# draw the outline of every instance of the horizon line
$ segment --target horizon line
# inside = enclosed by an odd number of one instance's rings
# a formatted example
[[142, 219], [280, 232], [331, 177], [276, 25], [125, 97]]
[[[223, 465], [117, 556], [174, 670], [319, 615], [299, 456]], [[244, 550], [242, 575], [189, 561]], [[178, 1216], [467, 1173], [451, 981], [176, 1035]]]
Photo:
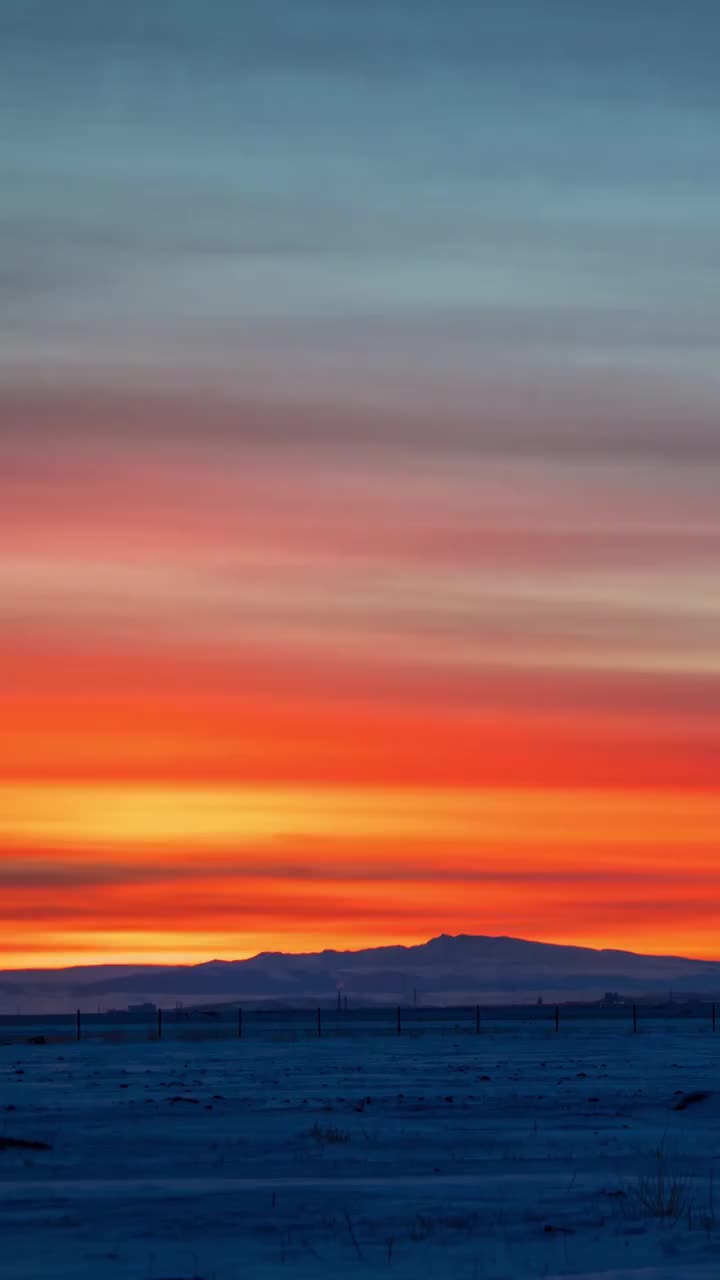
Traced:
[[176, 969], [180, 968], [191, 969], [214, 963], [229, 964], [244, 963], [270, 955], [297, 957], [328, 954], [350, 955], [393, 948], [408, 951], [445, 938], [452, 940], [467, 938], [497, 941], [505, 940], [533, 945], [590, 951], [600, 954], [608, 952], [633, 956], [687, 960], [697, 963], [720, 964], [720, 957], [682, 954], [670, 951], [645, 950], [641, 951], [611, 945], [593, 946], [583, 942], [549, 940], [536, 937], [531, 938], [510, 934], [472, 934], [465, 932], [454, 934], [444, 931], [411, 943], [383, 942], [371, 946], [342, 948], [324, 947], [312, 950], [289, 951], [266, 949], [244, 955], [233, 955], [229, 957], [213, 954], [204, 959], [191, 961], [123, 960], [90, 959], [84, 962], [68, 964], [18, 965], [0, 967], [0, 973], [61, 972], [91, 968]]

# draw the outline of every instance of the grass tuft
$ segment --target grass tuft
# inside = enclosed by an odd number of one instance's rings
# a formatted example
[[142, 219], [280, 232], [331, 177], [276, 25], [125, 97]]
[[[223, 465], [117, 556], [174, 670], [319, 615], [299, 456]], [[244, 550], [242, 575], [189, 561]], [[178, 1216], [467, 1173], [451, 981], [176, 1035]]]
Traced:
[[351, 1140], [350, 1134], [333, 1126], [323, 1127], [316, 1121], [310, 1132], [309, 1136], [316, 1142], [320, 1144], [331, 1145], [348, 1144]]
[[677, 1160], [664, 1140], [650, 1153], [648, 1172], [639, 1175], [628, 1189], [628, 1203], [639, 1211], [644, 1216], [657, 1219], [677, 1221], [690, 1206], [690, 1181], [678, 1167]]

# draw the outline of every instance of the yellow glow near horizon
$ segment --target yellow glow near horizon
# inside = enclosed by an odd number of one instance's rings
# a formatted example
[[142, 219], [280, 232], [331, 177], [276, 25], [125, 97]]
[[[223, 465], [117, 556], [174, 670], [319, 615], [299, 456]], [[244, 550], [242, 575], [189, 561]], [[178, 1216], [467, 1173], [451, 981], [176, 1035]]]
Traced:
[[140, 851], [148, 846], [181, 848], [212, 847], [220, 849], [246, 844], [261, 847], [294, 839], [342, 840], [343, 844], [449, 840], [461, 846], [484, 841], [552, 842], [562, 846], [587, 841], [595, 845], [620, 840], [625, 847], [681, 842], [704, 845], [716, 842], [720, 836], [720, 801], [714, 794], [688, 791], [659, 792], [577, 788], [546, 791], [531, 789], [436, 788], [431, 791], [399, 787], [306, 787], [221, 785], [53, 784], [40, 783], [0, 784], [0, 836], [7, 846], [121, 846]]

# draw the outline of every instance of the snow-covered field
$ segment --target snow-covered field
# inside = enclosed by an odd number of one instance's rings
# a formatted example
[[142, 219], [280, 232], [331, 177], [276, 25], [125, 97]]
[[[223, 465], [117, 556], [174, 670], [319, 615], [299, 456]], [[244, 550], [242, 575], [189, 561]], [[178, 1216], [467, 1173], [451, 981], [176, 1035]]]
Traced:
[[720, 1273], [720, 1140], [720, 1039], [703, 1026], [655, 1027], [636, 1035], [621, 1025], [580, 1023], [557, 1036], [550, 1027], [508, 1025], [478, 1036], [426, 1031], [423, 1035], [173, 1042], [0, 1045], [0, 1272], [5, 1280], [156, 1280], [357, 1277], [380, 1276], [452, 1280], [552, 1276], [710, 1280]]

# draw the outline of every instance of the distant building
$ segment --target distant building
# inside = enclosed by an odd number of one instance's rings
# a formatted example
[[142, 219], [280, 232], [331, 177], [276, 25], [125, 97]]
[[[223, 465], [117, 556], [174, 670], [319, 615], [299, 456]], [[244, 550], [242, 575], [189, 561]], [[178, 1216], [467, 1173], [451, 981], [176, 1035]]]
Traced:
[[151, 1002], [141, 1002], [143, 1003], [133, 1004], [128, 1006], [128, 1013], [133, 1014], [147, 1014], [157, 1012], [157, 1006]]
[[616, 992], [606, 992], [603, 997], [602, 1002], [603, 1005], [616, 1005], [624, 1003], [622, 996]]

